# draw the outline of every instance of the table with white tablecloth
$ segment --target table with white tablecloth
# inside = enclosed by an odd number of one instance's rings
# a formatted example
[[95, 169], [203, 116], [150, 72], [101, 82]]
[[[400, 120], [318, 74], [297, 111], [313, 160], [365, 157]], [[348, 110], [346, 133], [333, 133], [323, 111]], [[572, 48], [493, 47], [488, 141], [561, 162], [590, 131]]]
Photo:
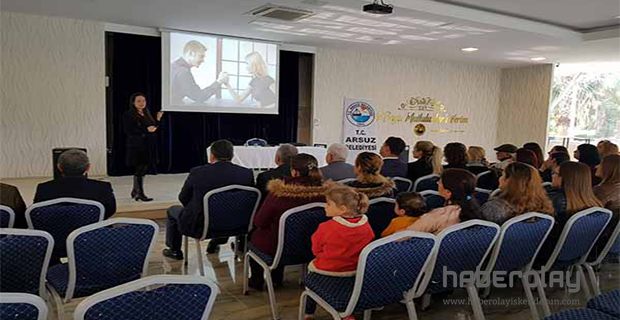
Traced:
[[[274, 168], [277, 167], [275, 160], [275, 155], [278, 148], [277, 146], [269, 147], [247, 146], [234, 146], [234, 157], [232, 160], [233, 163], [247, 168], [258, 169]], [[312, 155], [317, 159], [320, 167], [326, 165], [325, 158], [327, 149], [322, 147], [300, 146], [302, 147], [297, 147], [299, 153], [304, 153]], [[207, 148], [207, 155], [210, 155], [210, 148]]]

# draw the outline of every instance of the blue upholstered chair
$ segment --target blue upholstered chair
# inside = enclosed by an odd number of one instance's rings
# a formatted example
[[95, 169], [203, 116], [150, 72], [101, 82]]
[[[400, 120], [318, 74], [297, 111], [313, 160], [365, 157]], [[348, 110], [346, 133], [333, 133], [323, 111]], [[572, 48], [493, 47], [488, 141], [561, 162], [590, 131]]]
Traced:
[[368, 221], [375, 235], [375, 238], [380, 238], [383, 230], [385, 230], [390, 223], [392, 219], [396, 217], [394, 210], [395, 202], [394, 198], [380, 197], [379, 198], [371, 199], [369, 203], [369, 207], [366, 216], [368, 217]]
[[588, 301], [587, 308], [596, 310], [607, 314], [616, 318], [616, 319], [620, 319], [620, 289], [617, 289], [597, 296]]
[[395, 184], [396, 194], [403, 192], [407, 192], [411, 191], [413, 183], [411, 180], [405, 178], [399, 177], [392, 177], [391, 179]]
[[102, 221], [104, 217], [104, 208], [102, 204], [96, 201], [73, 198], [59, 198], [51, 200], [35, 203], [28, 208], [25, 213], [26, 218], [29, 229], [44, 230], [51, 234], [55, 241], [55, 246], [53, 252], [53, 256], [56, 261], [59, 258], [67, 256], [65, 242], [69, 234], [76, 229], [86, 225]]
[[[555, 220], [552, 216], [539, 213], [527, 213], [515, 217], [505, 222], [501, 227], [499, 238], [493, 249], [488, 263], [486, 267], [486, 274], [491, 276], [491, 272], [501, 272], [507, 275], [513, 271], [520, 271], [528, 277], [521, 277], [524, 289], [532, 315], [532, 319], [539, 319], [537, 307], [530, 289], [532, 286], [528, 278], [530, 274], [535, 277], [539, 276], [531, 271], [534, 260], [537, 254], [553, 227]], [[487, 283], [485, 290], [484, 296], [487, 297], [491, 289], [491, 283]]]
[[32, 294], [22, 293], [4, 293], [0, 293], [0, 319], [7, 320], [11, 319], [26, 320], [47, 320], [48, 309], [44, 300], [40, 297]]
[[[424, 272], [428, 275], [418, 289], [415, 296], [424, 296], [423, 308], [430, 298], [431, 294], [448, 291], [453, 289], [462, 288], [466, 289], [476, 320], [485, 319], [478, 294], [474, 277], [468, 277], [471, 281], [463, 284], [450, 274], [454, 274], [458, 278], [465, 272], [469, 273], [483, 271], [483, 263], [489, 254], [499, 235], [500, 228], [497, 224], [480, 220], [470, 220], [452, 226], [445, 229], [437, 235], [439, 243], [435, 256], [435, 260]], [[444, 271], [451, 273], [444, 275]], [[461, 284], [466, 285], [461, 288]]]
[[1, 205], [0, 206], [0, 228], [11, 228], [14, 226], [15, 218], [15, 214], [13, 209], [7, 206]]
[[617, 253], [620, 251], [618, 247], [618, 243], [620, 242], [620, 222], [618, 222], [611, 234], [606, 244], [593, 261], [588, 261], [582, 265], [586, 270], [588, 274], [590, 282], [593, 288], [594, 295], [600, 295], [601, 293], [599, 283], [594, 271], [594, 268], [602, 264], [604, 260], [610, 252]]
[[35, 230], [13, 229], [0, 229], [0, 292], [13, 292], [35, 294], [40, 296], [46, 299], [45, 282], [45, 278], [54, 245], [54, 241], [51, 235], [45, 231]]
[[147, 273], [148, 259], [154, 245], [159, 228], [155, 222], [145, 219], [116, 218], [82, 227], [72, 232], [67, 239], [68, 263], [60, 264], [50, 267], [47, 274], [47, 285], [54, 299], [60, 319], [62, 319], [63, 309], [63, 301], [68, 302], [73, 298], [83, 297], [115, 286], [141, 278]]
[[419, 192], [427, 190], [432, 190], [437, 191], [438, 189], [437, 181], [439, 180], [440, 176], [436, 174], [432, 174], [424, 176], [423, 176], [419, 178], [414, 182], [413, 186], [412, 191], [417, 192]]
[[474, 195], [480, 206], [487, 202], [490, 197], [492, 191], [490, 190], [479, 188], [475, 188], [475, 193]]
[[251, 138], [245, 142], [244, 146], [253, 146], [264, 147], [268, 146], [268, 144], [266, 140], [259, 138]]
[[421, 283], [423, 276], [422, 272], [431, 266], [434, 249], [436, 249], [437, 238], [432, 234], [409, 231], [403, 231], [382, 239], [377, 240], [365, 247], [360, 256], [355, 277], [330, 277], [311, 272], [307, 276], [305, 282], [306, 288], [300, 299], [299, 319], [303, 320], [307, 299], [311, 299], [330, 313], [334, 319], [340, 319], [360, 311], [364, 311], [364, 319], [370, 319], [371, 310], [393, 303], [405, 302], [410, 320], [417, 319], [416, 311], [413, 301], [415, 297], [415, 288]]
[[274, 319], [278, 319], [277, 307], [271, 274], [271, 271], [281, 266], [298, 265], [307, 265], [314, 257], [311, 246], [311, 237], [321, 223], [329, 219], [325, 214], [325, 203], [317, 203], [308, 204], [287, 210], [279, 219], [278, 242], [276, 252], [274, 256], [270, 256], [251, 246], [245, 256], [244, 260], [243, 289], [245, 295], [248, 291], [249, 259], [256, 261], [264, 270], [263, 276], [267, 285], [272, 313]]
[[562, 311], [549, 316], [545, 316], [544, 320], [617, 320], [617, 317], [610, 316], [607, 314], [593, 309], [585, 308], [583, 309], [571, 309]]
[[425, 202], [426, 208], [429, 211], [437, 208], [442, 207], [445, 205], [446, 199], [440, 195], [438, 191], [430, 190], [424, 190], [426, 191], [421, 191], [419, 194], [423, 197]]
[[[593, 207], [573, 214], [568, 220], [563, 229], [555, 248], [547, 261], [541, 268], [541, 272], [547, 272], [551, 270], [564, 270], [574, 267], [582, 281], [581, 289], [584, 290], [586, 296], [589, 297], [590, 293], [582, 267], [586, 262], [589, 252], [604, 229], [609, 222], [612, 214], [609, 210], [597, 207]], [[547, 301], [542, 282], [538, 281], [538, 291], [540, 296], [540, 300], [545, 316], [550, 316], [550, 311], [549, 306]]]
[[[205, 266], [200, 242], [207, 239], [232, 237], [241, 236], [245, 244], [244, 248], [247, 248], [247, 236], [252, 226], [252, 221], [260, 202], [261, 194], [259, 190], [253, 187], [238, 185], [230, 185], [209, 191], [203, 198], [204, 218], [203, 234], [200, 239], [195, 238], [196, 244], [196, 250], [200, 275], [205, 276]], [[185, 236], [185, 265], [188, 265], [188, 240]]]
[[553, 190], [553, 188], [552, 183], [550, 182], [544, 182], [543, 181], [542, 186], [548, 194], [549, 193]]
[[147, 277], [117, 286], [95, 294], [83, 300], [76, 308], [74, 315], [74, 320], [99, 320], [108, 319], [141, 320], [145, 319], [160, 320], [175, 319], [198, 320], [206, 320], [211, 312], [215, 299], [219, 292], [217, 285], [206, 277], [172, 275], [157, 275]]

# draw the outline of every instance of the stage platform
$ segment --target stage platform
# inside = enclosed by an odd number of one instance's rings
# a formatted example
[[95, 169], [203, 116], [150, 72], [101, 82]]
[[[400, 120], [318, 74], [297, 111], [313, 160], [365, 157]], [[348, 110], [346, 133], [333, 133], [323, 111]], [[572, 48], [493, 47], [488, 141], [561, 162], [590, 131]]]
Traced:
[[[145, 176], [144, 186], [146, 194], [155, 199], [150, 202], [138, 202], [130, 198], [133, 181], [133, 176], [113, 177], [108, 177], [102, 176], [89, 178], [111, 182], [117, 202], [117, 211], [114, 217], [124, 217], [158, 219], [164, 219], [166, 215], [165, 212], [167, 208], [178, 203], [178, 194], [188, 174], [158, 174]], [[3, 183], [14, 185], [18, 188], [27, 206], [32, 204], [36, 188], [39, 183], [52, 179], [48, 177], [42, 177], [40, 178], [2, 179]]]

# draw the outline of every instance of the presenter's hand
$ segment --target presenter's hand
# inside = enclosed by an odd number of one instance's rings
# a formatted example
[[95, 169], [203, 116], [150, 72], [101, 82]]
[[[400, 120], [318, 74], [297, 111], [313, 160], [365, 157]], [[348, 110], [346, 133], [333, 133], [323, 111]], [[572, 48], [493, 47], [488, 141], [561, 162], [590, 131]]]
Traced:
[[229, 76], [227, 72], [221, 72], [218, 77], [217, 80], [218, 83], [224, 84], [228, 86], [229, 78]]
[[156, 116], [156, 120], [159, 121], [160, 121], [164, 114], [164, 112], [162, 111], [158, 111], [160, 112], [157, 112]]
[[157, 129], [157, 127], [155, 126], [148, 126], [147, 129], [148, 132], [152, 133], [156, 131]]

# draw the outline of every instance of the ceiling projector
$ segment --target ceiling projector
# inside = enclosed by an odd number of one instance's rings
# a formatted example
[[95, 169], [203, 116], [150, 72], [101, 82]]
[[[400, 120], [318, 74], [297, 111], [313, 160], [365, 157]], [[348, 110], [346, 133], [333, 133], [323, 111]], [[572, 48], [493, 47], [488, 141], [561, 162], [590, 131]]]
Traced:
[[363, 12], [365, 12], [375, 14], [390, 14], [393, 12], [393, 8], [390, 4], [386, 4], [381, 0], [379, 1], [375, 0], [372, 4], [368, 4], [363, 6]]

